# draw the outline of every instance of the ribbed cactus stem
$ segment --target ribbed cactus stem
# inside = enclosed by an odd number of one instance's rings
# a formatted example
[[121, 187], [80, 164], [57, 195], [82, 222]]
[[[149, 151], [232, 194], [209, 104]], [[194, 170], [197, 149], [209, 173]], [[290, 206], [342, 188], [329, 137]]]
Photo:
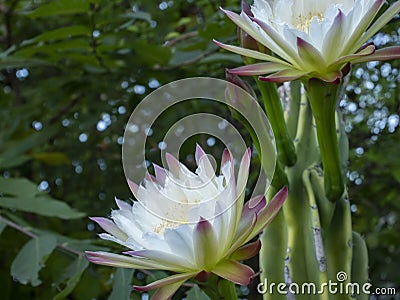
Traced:
[[353, 252], [352, 265], [351, 275], [352, 283], [358, 283], [360, 293], [357, 295], [357, 299], [362, 300], [368, 300], [369, 295], [363, 292], [363, 286], [368, 283], [369, 278], [368, 273], [368, 252], [366, 244], [363, 238], [357, 232], [353, 232], [352, 236], [353, 238], [352, 244], [353, 248]]
[[326, 195], [329, 200], [334, 202], [340, 199], [344, 191], [344, 182], [339, 152], [335, 116], [337, 96], [340, 86], [337, 84], [324, 82], [318, 79], [310, 79], [305, 85], [315, 120], [320, 151], [324, 174]]

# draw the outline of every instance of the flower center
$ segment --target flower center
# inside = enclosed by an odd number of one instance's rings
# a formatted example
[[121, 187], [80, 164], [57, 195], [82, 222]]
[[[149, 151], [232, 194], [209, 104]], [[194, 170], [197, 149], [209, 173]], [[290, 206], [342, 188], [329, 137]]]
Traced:
[[153, 227], [152, 229], [154, 233], [160, 234], [164, 233], [165, 229], [170, 228], [175, 228], [182, 224], [186, 224], [189, 222], [183, 220], [178, 222], [174, 222], [167, 220], [163, 220], [161, 223]]
[[190, 206], [182, 204], [175, 204], [170, 210], [169, 208], [166, 212], [165, 211], [163, 217], [166, 219], [162, 219], [160, 223], [152, 227], [153, 232], [159, 234], [163, 234], [165, 230], [165, 229], [170, 228], [174, 229], [175, 228], [182, 224], [187, 224], [189, 223], [188, 218], [188, 214]]
[[301, 14], [296, 17], [296, 23], [294, 24], [296, 28], [304, 32], [309, 33], [309, 29], [311, 22], [315, 16], [320, 24], [324, 19], [323, 13], [319, 12], [314, 12], [316, 13], [310, 12], [306, 15]]

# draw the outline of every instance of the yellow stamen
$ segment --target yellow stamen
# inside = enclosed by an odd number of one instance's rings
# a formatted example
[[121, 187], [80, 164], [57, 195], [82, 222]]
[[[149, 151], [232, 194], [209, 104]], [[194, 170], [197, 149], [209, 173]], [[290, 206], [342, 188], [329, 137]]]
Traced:
[[304, 15], [300, 14], [296, 19], [297, 21], [296, 28], [307, 33], [309, 32], [309, 28], [312, 20], [314, 17], [317, 17], [319, 23], [320, 21], [320, 24], [323, 20], [324, 19], [323, 15], [324, 14], [319, 12], [315, 13], [310, 12], [308, 15]]

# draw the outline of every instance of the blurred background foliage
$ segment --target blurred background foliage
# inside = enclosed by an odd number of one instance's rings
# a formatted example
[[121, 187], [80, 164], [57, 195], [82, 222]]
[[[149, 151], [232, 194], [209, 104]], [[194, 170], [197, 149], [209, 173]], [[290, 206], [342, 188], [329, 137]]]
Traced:
[[[147, 295], [129, 292], [131, 283], [144, 284], [166, 275], [162, 272], [144, 272], [89, 265], [80, 254], [85, 250], [104, 249], [122, 251], [116, 246], [96, 239], [96, 232], [100, 232], [86, 216], [106, 216], [114, 206], [113, 197], [128, 199], [132, 197], [124, 177], [121, 160], [121, 148], [124, 126], [135, 107], [145, 96], [163, 84], [186, 77], [205, 76], [224, 78], [225, 68], [241, 65], [241, 57], [219, 50], [212, 42], [212, 37], [230, 43], [236, 40], [235, 26], [219, 12], [219, 6], [239, 11], [240, 1], [194, 0], [153, 1], [105, 0], [1, 0], [0, 48], [0, 211], [0, 276], [2, 299], [147, 299]], [[399, 263], [400, 259], [400, 159], [399, 155], [400, 133], [398, 129], [400, 108], [399, 76], [399, 60], [379, 64], [374, 62], [354, 67], [340, 105], [350, 143], [350, 159], [348, 171], [354, 228], [365, 237], [369, 248], [371, 282], [375, 286], [400, 287]], [[177, 120], [194, 111], [211, 111], [234, 122], [250, 144], [249, 135], [236, 120], [232, 120], [228, 108], [197, 100], [167, 111], [148, 134], [147, 158], [158, 163], [163, 133]], [[211, 137], [200, 135], [186, 141], [179, 158], [193, 168], [194, 143], [198, 142], [211, 154], [218, 156], [223, 152], [221, 143]], [[395, 18], [373, 40], [379, 46], [400, 44], [399, 18]], [[207, 299], [196, 286], [186, 285], [173, 299]], [[249, 299], [258, 299], [254, 285], [240, 288], [242, 296]], [[257, 269], [257, 258], [249, 262]]]

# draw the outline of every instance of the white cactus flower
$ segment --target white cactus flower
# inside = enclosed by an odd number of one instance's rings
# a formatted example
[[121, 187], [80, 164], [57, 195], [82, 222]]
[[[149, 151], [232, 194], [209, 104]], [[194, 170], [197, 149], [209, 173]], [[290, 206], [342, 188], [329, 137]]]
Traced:
[[386, 0], [256, 0], [251, 8], [246, 7], [240, 15], [224, 10], [227, 16], [243, 31], [274, 54], [262, 52], [235, 46], [223, 44], [215, 41], [220, 47], [244, 56], [267, 62], [254, 64], [230, 70], [231, 73], [239, 75], [269, 75], [260, 80], [279, 82], [294, 80], [300, 78], [317, 78], [329, 82], [339, 82], [343, 76], [342, 69], [350, 64], [376, 60], [388, 60], [400, 57], [400, 47], [388, 47], [377, 51], [372, 43], [367, 44], [368, 40], [393, 18], [400, 10], [400, 1], [397, 1], [390, 7], [374, 22], [373, 21], [384, 4]]
[[91, 219], [100, 225], [107, 233], [100, 234], [101, 238], [119, 243], [131, 250], [122, 253], [125, 255], [103, 252], [86, 252], [87, 258], [94, 263], [117, 267], [147, 269], [160, 269], [170, 271], [175, 274], [142, 287], [136, 285], [135, 289], [141, 291], [158, 289], [151, 299], [168, 299], [187, 280], [200, 274], [211, 273], [238, 284], [247, 285], [252, 279], [255, 273], [251, 268], [239, 262], [257, 254], [261, 246], [260, 240], [248, 244], [273, 218], [277, 214], [287, 195], [287, 188], [283, 188], [268, 204], [263, 196], [255, 197], [244, 204], [244, 193], [249, 171], [250, 157], [249, 149], [244, 155], [239, 169], [237, 183], [235, 179], [233, 161], [229, 151], [225, 150], [222, 158], [220, 175], [216, 176], [209, 160], [203, 150], [198, 145], [195, 156], [199, 168], [193, 173], [171, 156], [167, 156], [169, 171], [155, 166], [155, 177], [148, 175], [142, 186], [130, 183], [131, 188], [139, 201], [134, 201], [132, 205], [116, 199], [119, 209], [111, 212], [111, 219], [97, 217]]

